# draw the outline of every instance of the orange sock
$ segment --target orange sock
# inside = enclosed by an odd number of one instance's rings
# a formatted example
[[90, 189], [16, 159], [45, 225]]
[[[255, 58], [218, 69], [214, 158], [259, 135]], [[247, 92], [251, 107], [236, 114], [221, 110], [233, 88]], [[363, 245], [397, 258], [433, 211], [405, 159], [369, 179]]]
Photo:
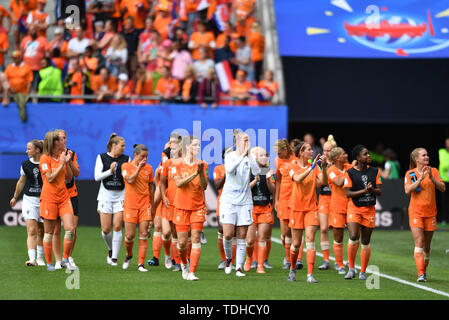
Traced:
[[[295, 251], [295, 247], [291, 245], [289, 253], [290, 257], [290, 261], [296, 261], [297, 259], [297, 258], [299, 251]], [[296, 265], [297, 264], [293, 263], [291, 265], [291, 270], [295, 270], [296, 269]]]
[[302, 242], [301, 240], [301, 245], [299, 249], [298, 254], [297, 260], [302, 261], [304, 249], [304, 238]]
[[163, 243], [164, 251], [165, 256], [170, 256], [171, 239], [169, 238], [168, 240], [162, 239]]
[[362, 245], [361, 254], [361, 272], [366, 272], [366, 268], [367, 268], [370, 256], [371, 250], [369, 244], [367, 245]]
[[223, 240], [222, 234], [219, 234], [218, 237], [218, 246], [222, 262], [226, 260], [226, 256], [224, 251]]
[[349, 267], [353, 269], [355, 268], [355, 260], [359, 246], [359, 240], [355, 241], [349, 240], [348, 243], [348, 257]]
[[125, 238], [124, 244], [125, 242], [126, 254], [128, 256], [132, 256], [132, 255], [134, 240], [130, 242], [127, 242]]
[[44, 253], [47, 264], [52, 264], [52, 240], [48, 241], [43, 241], [43, 243]]
[[414, 253], [414, 257], [418, 273], [418, 276], [423, 275], [425, 271], [425, 265], [424, 252], [422, 248], [419, 248], [415, 247]]
[[191, 251], [192, 247], [192, 243], [191, 238], [188, 238], [188, 240], [187, 245], [185, 249], [186, 253], [186, 258], [189, 259], [190, 259]]
[[266, 246], [265, 257], [264, 262], [266, 259], [267, 261], [271, 250], [271, 240], [267, 241], [266, 242]]
[[337, 263], [339, 268], [344, 267], [343, 260], [343, 252], [342, 243], [336, 243], [334, 240], [333, 249], [336, 263]]
[[254, 260], [253, 258], [254, 248], [255, 250], [254, 245], [252, 246], [248, 246], [247, 244], [246, 249], [247, 255], [247, 259]]
[[237, 241], [236, 238], [233, 238], [232, 253], [232, 264], [236, 265], [235, 264], [236, 250], [237, 245], [236, 242]]
[[139, 237], [139, 242], [138, 249], [139, 253], [138, 260], [138, 264], [144, 264], [146, 255], [147, 254], [148, 240], [146, 239], [140, 239]]
[[[291, 263], [291, 238], [286, 238], [285, 237], [284, 242], [285, 255], [287, 263]], [[297, 258], [297, 255], [296, 256]]]
[[190, 258], [190, 271], [191, 273], [195, 273], [196, 269], [197, 268], [201, 253], [201, 243], [194, 243], [193, 245], [192, 243], [192, 248]]
[[161, 232], [154, 232], [153, 237], [152, 245], [153, 249], [153, 256], [159, 259], [162, 246], [162, 236]]
[[263, 266], [265, 260], [267, 249], [266, 243], [264, 242], [260, 243], [259, 242], [258, 248], [257, 259], [258, 267]]
[[68, 259], [72, 250], [73, 244], [73, 240], [69, 240], [66, 238], [64, 238], [63, 247], [63, 259]]
[[307, 270], [308, 274], [313, 274], [313, 271], [315, 262], [316, 254], [316, 250], [313, 245], [308, 245], [309, 249], [308, 247], [306, 252], [307, 262]]

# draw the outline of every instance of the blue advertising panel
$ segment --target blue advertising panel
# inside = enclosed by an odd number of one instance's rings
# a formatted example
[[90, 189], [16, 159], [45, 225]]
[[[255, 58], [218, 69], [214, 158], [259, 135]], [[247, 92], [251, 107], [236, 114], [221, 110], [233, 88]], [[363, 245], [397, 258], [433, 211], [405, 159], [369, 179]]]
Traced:
[[449, 58], [449, 2], [445, 0], [320, 0], [281, 0], [274, 1], [281, 56], [314, 57], [370, 58]]
[[143, 143], [149, 148], [149, 162], [155, 170], [161, 160], [161, 154], [171, 132], [175, 131], [184, 136], [192, 134], [201, 138], [201, 158], [210, 164], [209, 175], [211, 179], [214, 166], [222, 163], [222, 149], [233, 144], [232, 129], [240, 129], [248, 133], [252, 146], [259, 145], [265, 147], [270, 153], [271, 165], [276, 155], [271, 151], [275, 140], [287, 137], [287, 106], [242, 107], [220, 106], [216, 109], [203, 109], [198, 105], [133, 105], [91, 104], [82, 106], [60, 103], [27, 104], [28, 122], [24, 124], [20, 121], [16, 105], [12, 103], [7, 107], [0, 109], [0, 179], [18, 178], [20, 173], [20, 162], [26, 159], [25, 151], [27, 142], [33, 139], [44, 139], [47, 130], [64, 129], [67, 133], [67, 146], [78, 154], [80, 169], [79, 179], [93, 179], [96, 156], [100, 153], [106, 152], [106, 147], [110, 134], [114, 132], [125, 138], [126, 145], [125, 154], [132, 155], [134, 144]]

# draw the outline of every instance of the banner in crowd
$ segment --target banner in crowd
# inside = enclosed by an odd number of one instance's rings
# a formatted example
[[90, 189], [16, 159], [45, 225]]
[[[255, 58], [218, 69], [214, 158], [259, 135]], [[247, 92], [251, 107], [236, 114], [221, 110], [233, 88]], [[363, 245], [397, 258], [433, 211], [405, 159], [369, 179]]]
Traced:
[[103, 104], [72, 105], [67, 103], [43, 103], [27, 105], [28, 123], [20, 122], [17, 106], [11, 102], [8, 108], [0, 108], [0, 179], [14, 179], [19, 177], [21, 162], [27, 159], [25, 152], [27, 142], [33, 139], [44, 139], [47, 130], [64, 129], [67, 134], [67, 147], [77, 152], [80, 171], [79, 179], [94, 179], [94, 168], [97, 155], [106, 151], [106, 147], [110, 134], [114, 132], [125, 138], [126, 145], [125, 154], [132, 156], [134, 144], [144, 143], [149, 149], [149, 162], [155, 170], [161, 160], [161, 154], [171, 132], [177, 132], [184, 136], [193, 135], [201, 139], [201, 153], [200, 158], [209, 164], [209, 177], [212, 178], [215, 165], [222, 163], [222, 149], [233, 144], [233, 129], [243, 130], [249, 135], [251, 146], [259, 145], [267, 149], [270, 154], [270, 164], [274, 163], [275, 154], [273, 147], [275, 140], [287, 137], [287, 106], [277, 106], [250, 107], [244, 106], [219, 106], [214, 110], [209, 107], [205, 110], [198, 105], [180, 104], [153, 105]]
[[[407, 209], [409, 201], [409, 197], [404, 194], [403, 183], [402, 179], [397, 180], [384, 180], [382, 187], [382, 194], [378, 199], [376, 206], [376, 228], [385, 229], [408, 229], [408, 218]], [[99, 217], [97, 211], [97, 196], [99, 188], [99, 183], [91, 180], [80, 180], [76, 182], [79, 194], [80, 211], [79, 216], [79, 224], [85, 226], [100, 226]], [[25, 226], [25, 222], [22, 215], [22, 198], [18, 200], [14, 208], [9, 207], [9, 202], [14, 192], [16, 180], [0, 180], [0, 188], [3, 192], [0, 193], [0, 225], [15, 226]], [[206, 203], [209, 213], [206, 217], [205, 227], [217, 227], [216, 211], [217, 205], [217, 192], [211, 179], [205, 193]], [[274, 226], [279, 226], [279, 220], [276, 216]]]

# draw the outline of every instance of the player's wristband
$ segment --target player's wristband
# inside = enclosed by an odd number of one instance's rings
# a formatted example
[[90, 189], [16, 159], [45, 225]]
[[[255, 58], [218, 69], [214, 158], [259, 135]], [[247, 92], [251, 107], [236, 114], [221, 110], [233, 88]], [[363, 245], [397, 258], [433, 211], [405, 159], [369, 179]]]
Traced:
[[310, 168], [313, 170], [316, 166], [316, 163], [313, 163]]

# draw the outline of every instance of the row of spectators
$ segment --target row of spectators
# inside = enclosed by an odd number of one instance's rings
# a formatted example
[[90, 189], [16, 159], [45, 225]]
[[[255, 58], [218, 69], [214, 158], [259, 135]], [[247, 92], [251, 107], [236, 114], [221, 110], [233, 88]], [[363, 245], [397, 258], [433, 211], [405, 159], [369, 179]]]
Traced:
[[[22, 92], [57, 95], [63, 92], [74, 95], [95, 94], [99, 101], [114, 99], [119, 101], [134, 96], [159, 96], [162, 100], [206, 103], [210, 101], [214, 107], [230, 96], [238, 104], [249, 104], [248, 100], [253, 100], [252, 104], [268, 104], [278, 89], [272, 71], [264, 72], [263, 67], [265, 40], [255, 16], [255, 0], [109, 0], [86, 1], [87, 14], [81, 25], [71, 30], [73, 23], [60, 18], [55, 21], [53, 31], [48, 30], [53, 20], [45, 11], [46, 0], [11, 0], [11, 14], [4, 8], [0, 7], [1, 25], [5, 16], [9, 19], [8, 28], [0, 28], [0, 65], [4, 64], [4, 55], [9, 49], [7, 34], [13, 26], [15, 56], [22, 55], [24, 65], [32, 70], [31, 88]], [[60, 85], [53, 81], [58, 73], [56, 69], [60, 71]], [[83, 99], [74, 99], [72, 103], [84, 103]], [[12, 94], [17, 91], [10, 82]], [[41, 76], [45, 68], [45, 79]], [[143, 101], [154, 103], [154, 99]]]

